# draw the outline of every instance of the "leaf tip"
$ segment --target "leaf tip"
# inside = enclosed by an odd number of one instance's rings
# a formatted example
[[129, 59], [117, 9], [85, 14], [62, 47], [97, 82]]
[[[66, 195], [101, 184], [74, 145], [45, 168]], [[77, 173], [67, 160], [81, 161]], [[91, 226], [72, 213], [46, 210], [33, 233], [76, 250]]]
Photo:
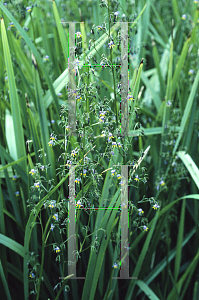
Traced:
[[140, 65], [143, 64], [144, 60], [144, 58], [142, 58], [140, 64]]

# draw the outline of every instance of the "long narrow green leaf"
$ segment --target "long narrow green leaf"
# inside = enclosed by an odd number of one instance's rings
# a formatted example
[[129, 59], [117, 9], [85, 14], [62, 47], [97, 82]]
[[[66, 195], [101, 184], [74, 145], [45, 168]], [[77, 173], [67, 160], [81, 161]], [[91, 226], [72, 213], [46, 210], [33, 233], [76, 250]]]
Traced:
[[182, 291], [181, 294], [181, 299], [184, 299], [185, 295], [186, 292], [189, 287], [190, 290], [190, 281], [195, 279], [192, 279], [193, 274], [195, 270], [195, 268], [192, 268], [192, 270], [190, 270], [190, 272], [187, 277], [187, 279], [186, 279], [184, 284], [183, 285]]
[[82, 35], [83, 47], [84, 52], [88, 47], [86, 39], [86, 35], [85, 24], [84, 23], [80, 23], [80, 30]]
[[0, 7], [2, 10], [13, 23], [21, 35], [22, 37], [33, 53], [37, 61], [40, 68], [44, 75], [49, 86], [50, 91], [52, 95], [53, 101], [54, 99], [56, 109], [57, 111], [57, 115], [59, 115], [59, 106], [56, 94], [55, 93], [51, 80], [47, 71], [44, 63], [39, 53], [29, 37], [19, 24], [15, 18], [13, 16], [2, 3], [0, 3]]
[[[161, 134], [163, 133], [163, 131], [162, 127], [157, 127], [145, 128], [141, 127], [140, 130], [135, 130], [129, 131], [129, 135], [139, 136], [141, 134], [141, 130], [145, 131], [144, 132], [144, 135], [148, 136], [152, 135]], [[180, 126], [176, 126], [176, 127], [171, 126], [170, 129], [172, 130], [176, 130], [174, 131], [179, 132], [180, 128]]]
[[146, 8], [147, 4], [148, 3], [146, 3], [141, 11], [133, 23], [134, 24], [131, 24], [130, 28], [134, 28], [132, 27], [136, 26], [137, 21], [138, 21], [144, 12]]
[[18, 222], [14, 216], [5, 209], [3, 209], [4, 214], [6, 215], [14, 221], [19, 228], [21, 228], [22, 232], [24, 230], [23, 226]]
[[11, 275], [12, 273], [12, 276], [16, 278], [22, 283], [23, 283], [23, 275], [22, 271], [17, 268], [17, 267], [12, 264], [8, 262], [8, 270]]
[[[19, 65], [17, 69], [20, 75], [21, 79], [23, 83], [26, 88], [27, 93], [30, 98], [35, 105], [36, 100], [35, 102], [35, 96], [33, 90], [31, 86], [31, 82], [33, 85], [33, 76], [31, 76], [31, 80], [30, 82], [26, 75], [22, 69], [20, 65]], [[32, 75], [32, 70], [30, 74]], [[34, 109], [32, 106], [31, 109]]]
[[[136, 283], [140, 288], [146, 295], [146, 297], [147, 295], [149, 299], [154, 300], [159, 300], [159, 299], [155, 294], [148, 286], [144, 281], [140, 280], [136, 280]], [[127, 298], [126, 300], [128, 300]]]
[[194, 289], [193, 294], [193, 300], [197, 300], [198, 298], [199, 293], [198, 292], [198, 281], [195, 281]]
[[[0, 259], [0, 276], [5, 290], [7, 298], [7, 300], [12, 300], [11, 297], [9, 290], [9, 289], [4, 273], [2, 263]], [[3, 292], [2, 290], [1, 293]]]
[[175, 96], [175, 93], [178, 85], [178, 81], [179, 82], [181, 78], [180, 74], [182, 69], [184, 65], [185, 60], [187, 55], [189, 42], [190, 42], [190, 38], [188, 38], [184, 44], [183, 48], [180, 55], [178, 62], [176, 66], [172, 81], [172, 91]]
[[[142, 31], [142, 39], [144, 42], [147, 38], [149, 25], [150, 23], [150, 17], [151, 1], [149, 0], [147, 0], [145, 5], [144, 8], [143, 5], [145, 3], [140, 1], [138, 2], [140, 5], [141, 13], [140, 11], [141, 18], [139, 18], [140, 23], [141, 21], [142, 27], [141, 25]], [[143, 53], [144, 49], [144, 48], [141, 47], [141, 53]], [[142, 11], [144, 9], [143, 14], [142, 16]], [[142, 8], [143, 6], [143, 8], [142, 10]]]
[[190, 174], [195, 183], [199, 190], [199, 170], [198, 168], [192, 159], [189, 154], [184, 151], [178, 151], [177, 154], [183, 162]]
[[51, 175], [53, 175], [55, 166], [54, 165], [53, 152], [51, 148], [48, 144], [50, 138], [47, 121], [46, 111], [44, 103], [44, 100], [42, 96], [41, 82], [40, 81], [38, 70], [36, 67], [33, 72], [34, 76], [35, 94], [36, 101], [39, 119], [41, 133], [42, 147], [42, 148], [46, 149], [46, 151], [48, 154], [46, 159], [44, 160], [46, 161], [45, 164], [47, 164], [51, 163], [52, 168], [51, 171]]
[[180, 198], [179, 198], [171, 203], [170, 203], [163, 208], [160, 212], [159, 218], [160, 217], [175, 204], [179, 201], [183, 199], [194, 199], [199, 200], [199, 195], [197, 194], [194, 194], [190, 195], [184, 196]]
[[169, 64], [168, 73], [167, 85], [166, 96], [166, 101], [169, 101], [171, 99], [172, 91], [172, 77], [173, 61], [173, 40], [171, 41], [170, 54]]
[[144, 73], [145, 72], [142, 72], [141, 77], [141, 78], [143, 82], [149, 90], [153, 99], [155, 107], [158, 112], [161, 106], [161, 100], [159, 96], [152, 85], [151, 85], [150, 81], [149, 81]]
[[0, 178], [5, 178], [5, 174], [4, 174], [3, 170], [1, 170], [2, 169], [6, 169], [7, 167], [8, 177], [11, 178], [12, 178], [14, 174], [13, 175], [13, 171], [10, 165], [9, 167], [4, 166], [4, 168], [2, 164], [0, 164], [0, 173]]
[[152, 32], [152, 35], [155, 41], [163, 47], [163, 49], [166, 49], [167, 48], [167, 44], [165, 44], [164, 40], [162, 38], [159, 34], [155, 27], [150, 23], [149, 27], [151, 32]]
[[[87, 269], [86, 277], [82, 296], [82, 300], [89, 299], [89, 300], [94, 299], [97, 283], [101, 268], [103, 259], [104, 257], [109, 238], [114, 225], [117, 220], [117, 218], [115, 221], [115, 215], [116, 217], [117, 210], [113, 210], [113, 213], [111, 210], [107, 210], [105, 214], [103, 210], [99, 211], [104, 214], [104, 216], [101, 221], [99, 228], [106, 228], [107, 240], [103, 239], [99, 252], [98, 256], [96, 259], [95, 253], [91, 253]], [[119, 206], [120, 199], [119, 195], [120, 191], [119, 189], [115, 194], [108, 208], [112, 208], [115, 204], [115, 208]], [[97, 224], [94, 226], [98, 228]], [[97, 268], [95, 267], [97, 264]], [[92, 287], [91, 289], [88, 287]], [[108, 220], [108, 224], [107, 223]]]
[[[167, 257], [166, 257], [162, 260], [161, 260], [159, 264], [149, 273], [145, 279], [146, 284], [150, 285], [149, 284], [165, 269], [167, 265]], [[190, 240], [194, 235], [196, 231], [194, 227], [184, 239], [183, 244], [182, 242], [182, 247], [184, 247]], [[171, 250], [170, 251], [168, 257], [168, 262], [171, 262], [176, 256], [176, 248], [175, 248]], [[139, 295], [141, 291], [139, 291], [138, 293]]]
[[[23, 223], [22, 222], [19, 206], [16, 200], [16, 198], [13, 187], [12, 187], [10, 179], [9, 179], [7, 170], [5, 168], [4, 172], [5, 176], [6, 184], [8, 188], [9, 197], [11, 201], [13, 209], [14, 214], [16, 218], [19, 223]], [[3, 157], [2, 159], [2, 163], [5, 164], [5, 161]]]
[[191, 109], [195, 96], [198, 87], [199, 77], [199, 69], [198, 71], [193, 84], [192, 87], [184, 112], [183, 116], [182, 116], [180, 128], [179, 134], [175, 144], [175, 146], [173, 150], [172, 155], [174, 156], [177, 149], [179, 145], [183, 133], [188, 120]]
[[135, 84], [132, 82], [134, 85], [130, 88], [132, 89], [132, 93], [135, 99], [135, 103], [136, 102], [138, 94], [140, 83], [141, 76], [143, 67], [143, 62], [142, 60], [138, 69], [138, 72], [137, 77], [135, 83]]
[[[183, 275], [182, 275], [177, 284], [177, 287], [179, 294], [183, 286], [183, 284], [191, 272], [193, 275], [193, 272], [196, 268], [198, 264], [199, 258], [199, 250], [191, 262]], [[176, 298], [176, 290], [173, 288], [169, 295], [168, 294], [167, 300], [175, 300]]]
[[162, 74], [160, 67], [160, 63], [158, 51], [154, 41], [152, 41], [153, 50], [152, 50], [154, 62], [155, 62], [155, 66], [157, 70], [158, 75], [160, 84], [160, 88], [161, 98], [164, 99], [165, 93], [166, 90], [165, 85]]
[[54, 11], [55, 20], [57, 27], [60, 40], [65, 59], [65, 63], [67, 66], [68, 62], [68, 47], [67, 38], [69, 38], [65, 36], [64, 30], [61, 23], [59, 15], [55, 1], [53, 1], [53, 13]]
[[176, 0], [172, 0], [172, 6], [174, 15], [175, 23], [179, 23], [177, 22], [180, 20], [180, 16], [177, 2]]
[[[106, 242], [105, 240], [102, 241], [96, 264], [95, 271], [93, 276], [91, 293], [89, 295], [89, 300], [93, 300], [95, 296], [96, 287], [97, 287], [98, 278], [99, 278], [103, 260], [104, 260], [106, 249], [110, 238], [111, 232], [119, 220], [117, 218], [115, 219], [117, 211], [114, 211], [111, 215], [109, 222], [107, 225], [107, 238]], [[117, 203], [119, 206], [119, 201]]]
[[[7, 295], [7, 284], [6, 280], [8, 276], [7, 259], [6, 251], [6, 247], [2, 245], [0, 245], [0, 258], [1, 256], [0, 264], [1, 262], [0, 271], [0, 276], [2, 280], [0, 282], [0, 287], [2, 290], [2, 297], [6, 297], [5, 296], [4, 289], [6, 293]], [[0, 233], [4, 234], [5, 236], [6, 230], [5, 222], [4, 211], [5, 201], [3, 195], [1, 185], [1, 177], [0, 180]], [[4, 288], [3, 287], [4, 285]]]
[[1, 244], [9, 248], [13, 251], [20, 255], [20, 256], [24, 257], [25, 251], [24, 252], [24, 247], [15, 241], [8, 237], [0, 233], [0, 244]]
[[19, 40], [14, 37], [14, 35], [11, 35], [11, 38], [12, 42], [14, 45], [16, 56], [18, 60], [19, 64], [20, 67], [28, 83], [33, 83], [32, 73], [31, 66], [31, 65], [26, 56], [25, 57], [23, 50], [22, 52], [22, 47], [20, 46], [21, 42], [19, 38]]
[[5, 224], [4, 213], [4, 209], [3, 209], [5, 204], [4, 201], [4, 200], [1, 187], [1, 178], [0, 180], [0, 233], [5, 234]]
[[15, 138], [14, 122], [13, 117], [7, 109], [6, 108], [5, 115], [5, 131], [7, 143], [10, 155], [15, 161], [18, 159], [17, 148], [17, 146]]
[[[1, 20], [1, 26], [2, 38], [4, 54], [5, 63], [7, 71], [8, 78], [9, 94], [10, 99], [12, 116], [13, 120], [14, 130], [14, 135], [16, 146], [17, 153], [17, 157], [14, 159], [18, 159], [26, 155], [25, 147], [24, 136], [20, 111], [20, 108], [18, 96], [16, 89], [13, 66], [12, 65], [10, 52], [6, 31], [3, 17]], [[23, 171], [26, 171], [26, 162], [21, 160], [20, 165], [22, 167]]]
[[166, 31], [164, 23], [153, 3], [154, 2], [151, 2], [151, 6], [156, 17], [156, 18], [159, 22], [160, 26], [161, 34], [163, 33], [165, 37], [166, 42], [168, 39], [167, 31]]
[[[36, 124], [36, 116], [34, 119], [34, 116], [32, 112], [33, 111], [29, 111], [28, 113], [29, 119], [29, 125], [30, 129], [33, 142], [33, 144], [35, 151], [35, 155], [38, 160], [38, 150], [42, 148], [41, 145], [41, 140], [40, 140]], [[39, 114], [37, 115], [38, 117], [38, 123], [39, 121]]]
[[[151, 227], [149, 224], [149, 231], [147, 234], [146, 240], [143, 247], [138, 259], [134, 272], [132, 277], [139, 277], [139, 274], [141, 269], [148, 250], [149, 244], [151, 241], [153, 233], [155, 229], [155, 226], [157, 222], [159, 216], [159, 212], [157, 212], [155, 216], [151, 222], [150, 221]], [[126, 298], [130, 300], [133, 294], [134, 289], [136, 282], [135, 280], [132, 284], [130, 290], [129, 288], [127, 294]]]
[[174, 272], [174, 279], [176, 283], [177, 281], [177, 280], [180, 268], [181, 259], [182, 253], [182, 249], [183, 237], [184, 229], [185, 215], [185, 211], [186, 199], [183, 199], [183, 203], [182, 205], [180, 221], [179, 225], [179, 229], [177, 242], [176, 253], [175, 263]]

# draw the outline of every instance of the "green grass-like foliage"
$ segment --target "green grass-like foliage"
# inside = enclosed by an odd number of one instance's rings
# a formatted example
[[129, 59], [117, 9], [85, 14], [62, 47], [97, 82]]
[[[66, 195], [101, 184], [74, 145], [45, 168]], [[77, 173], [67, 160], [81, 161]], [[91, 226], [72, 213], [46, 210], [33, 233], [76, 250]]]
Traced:
[[[198, 274], [199, 251], [198, 204], [199, 173], [198, 164], [199, 113], [198, 102], [199, 62], [198, 58], [199, 40], [199, 1], [173, 1], [141, 0], [45, 1], [39, 0], [34, 3], [26, 1], [12, 1], [0, 4], [1, 19], [0, 52], [0, 208], [0, 288], [2, 299], [35, 299], [77, 299], [86, 300], [101, 299], [105, 300], [158, 299], [199, 299]], [[121, 165], [128, 165], [128, 231], [129, 276], [137, 279], [118, 280], [111, 278], [120, 276], [120, 237], [122, 213], [120, 207], [122, 186], [124, 179]], [[119, 136], [121, 124], [121, 30], [120, 21], [128, 22], [128, 69], [129, 75], [128, 90], [129, 136]], [[72, 279], [73, 274], [68, 274], [68, 240], [75, 238], [69, 235], [69, 224], [70, 216], [68, 200], [71, 180], [75, 181], [75, 203], [88, 210], [76, 209], [76, 251], [75, 255], [77, 276], [85, 279]], [[69, 58], [71, 51], [75, 51], [73, 70], [75, 74], [75, 89], [70, 90]], [[75, 107], [77, 135], [70, 136], [69, 120]], [[75, 21], [75, 49], [70, 49], [69, 23]], [[71, 163], [74, 167], [75, 175], [71, 175]], [[68, 102], [72, 93], [74, 102]]]

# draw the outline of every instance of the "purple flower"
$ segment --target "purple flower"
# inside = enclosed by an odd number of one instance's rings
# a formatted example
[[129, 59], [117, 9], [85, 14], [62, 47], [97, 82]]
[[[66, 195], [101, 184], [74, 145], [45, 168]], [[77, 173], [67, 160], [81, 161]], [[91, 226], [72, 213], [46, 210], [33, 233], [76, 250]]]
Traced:
[[113, 41], [109, 42], [111, 43], [108, 43], [109, 48], [112, 49], [114, 46], [115, 48], [115, 45]]
[[144, 225], [143, 228], [144, 231], [147, 231], [148, 229], [148, 227]]

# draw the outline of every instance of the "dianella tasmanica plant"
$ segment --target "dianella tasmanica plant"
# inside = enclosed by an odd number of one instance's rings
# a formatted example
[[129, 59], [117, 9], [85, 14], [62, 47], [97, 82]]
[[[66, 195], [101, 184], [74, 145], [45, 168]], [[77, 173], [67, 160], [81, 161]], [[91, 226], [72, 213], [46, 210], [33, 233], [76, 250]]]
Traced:
[[[57, 275], [59, 280], [55, 287], [59, 295], [66, 285], [66, 280], [85, 279], [82, 299], [95, 296], [96, 284], [100, 277], [101, 270], [108, 256], [108, 248], [113, 253], [109, 262], [109, 277], [117, 279], [119, 269], [121, 279], [138, 279], [129, 275], [129, 234], [133, 236], [136, 230], [143, 232], [148, 230], [148, 221], [142, 208], [138, 208], [135, 199], [128, 200], [128, 191], [131, 183], [132, 189], [138, 189], [139, 184], [145, 185], [147, 181], [147, 173], [144, 168], [141, 175], [139, 170], [151, 146], [141, 152], [138, 159], [133, 158], [132, 143], [132, 138], [144, 135], [143, 131], [139, 129], [140, 125], [136, 120], [138, 113], [136, 103], [143, 64], [143, 59], [134, 72], [134, 81], [129, 83], [129, 64], [128, 53], [131, 40], [128, 27], [134, 23], [122, 22], [114, 24], [110, 14], [109, 22], [104, 22], [102, 26], [96, 25], [92, 26], [88, 50], [83, 51], [84, 26], [80, 32], [74, 28], [79, 26], [69, 21], [68, 52], [69, 56], [68, 81], [63, 95], [63, 91], [58, 93], [58, 97], [66, 99], [62, 105], [59, 113], [60, 119], [58, 124], [65, 133], [57, 135], [56, 131], [51, 131], [48, 146], [53, 149], [58, 146], [61, 152], [57, 160], [60, 165], [56, 170], [56, 174], [60, 179], [59, 186], [61, 186], [58, 199], [49, 196], [53, 191], [52, 187], [44, 187], [45, 178], [39, 174], [49, 167], [38, 164], [36, 168], [30, 171], [35, 181], [33, 189], [37, 189], [38, 195], [39, 212], [46, 212], [49, 216], [45, 227], [42, 231], [43, 255], [39, 275], [35, 266], [30, 271], [30, 277], [35, 287], [32, 292], [38, 294], [42, 279], [42, 269], [45, 258], [45, 248], [50, 247], [55, 253], [55, 260], [58, 264]], [[43, 187], [47, 193], [41, 202], [39, 196]], [[160, 207], [153, 198], [150, 206], [156, 209]], [[134, 133], [129, 135], [129, 119]], [[67, 188], [60, 185], [67, 177]], [[93, 287], [91, 294], [87, 285], [92, 283]], [[96, 34], [101, 34], [98, 40], [94, 39]], [[101, 49], [105, 45], [105, 53], [100, 53]], [[33, 204], [32, 211], [34, 215], [35, 208]], [[42, 227], [42, 219], [39, 223]], [[52, 184], [52, 179], [48, 183]]]
[[[163, 7], [160, 0], [157, 7], [152, 1], [125, 1], [96, 0], [85, 2], [59, 1], [30, 3], [27, 7], [20, 2], [17, 6], [11, 3], [0, 4], [2, 14], [1, 23], [0, 61], [2, 67], [0, 71], [1, 119], [0, 155], [1, 160], [0, 173], [0, 248], [1, 252], [0, 269], [0, 287], [6, 299], [17, 299], [19, 293], [23, 299], [108, 299], [143, 299], [150, 294], [153, 299], [183, 299], [195, 270], [199, 254], [197, 250], [192, 250], [192, 258], [182, 258], [182, 248], [187, 246], [189, 239], [196, 234], [194, 242], [197, 246], [198, 203], [197, 205], [198, 169], [192, 158], [197, 144], [198, 109], [197, 104], [199, 73], [197, 69], [198, 4], [195, 0], [188, 14], [181, 14], [176, 1], [172, 1], [173, 20], [163, 22], [158, 12], [158, 6], [167, 11], [168, 20], [171, 14], [170, 7]], [[188, 229], [184, 226], [186, 208], [193, 221]], [[182, 199], [182, 204], [177, 210], [175, 204], [179, 205]], [[194, 292], [197, 296], [197, 281]], [[186, 198], [193, 202], [186, 204]]]

